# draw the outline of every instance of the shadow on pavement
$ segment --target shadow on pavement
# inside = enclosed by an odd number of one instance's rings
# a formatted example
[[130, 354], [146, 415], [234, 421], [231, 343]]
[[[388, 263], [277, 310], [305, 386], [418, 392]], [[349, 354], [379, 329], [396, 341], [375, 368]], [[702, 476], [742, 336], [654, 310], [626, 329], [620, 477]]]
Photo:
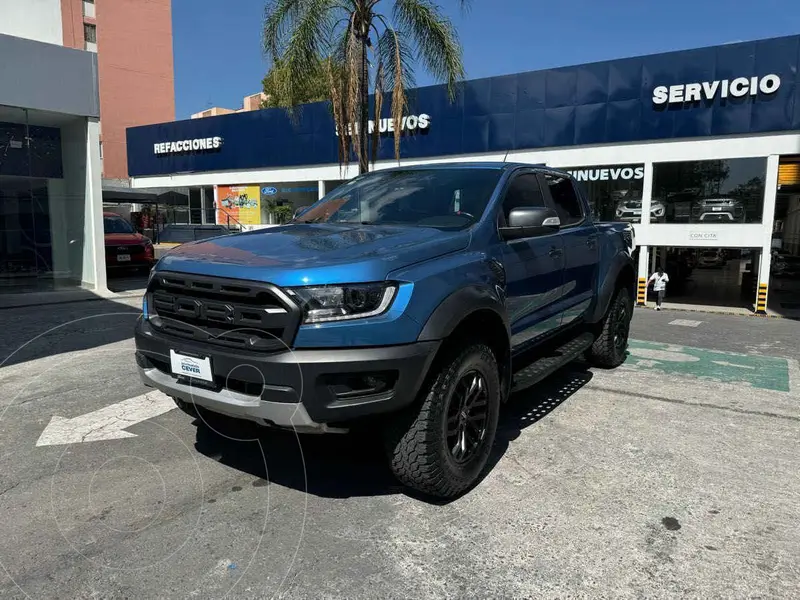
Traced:
[[118, 293], [123, 292], [143, 290], [147, 287], [149, 272], [140, 270], [130, 270], [115, 272], [109, 272], [107, 280], [107, 286], [110, 291]]
[[[250, 423], [215, 415], [204, 424], [199, 421], [207, 418], [205, 412], [195, 422], [197, 428], [195, 448], [201, 453], [225, 465], [278, 485], [326, 498], [343, 498], [404, 493], [424, 501], [439, 504], [443, 502], [417, 496], [396, 481], [388, 468], [380, 441], [378, 429], [355, 432], [345, 435], [297, 435], [292, 432], [264, 428]], [[522, 430], [533, 425], [555, 409], [591, 380], [592, 374], [582, 364], [571, 364], [530, 389], [514, 395], [502, 410], [494, 449], [490, 456], [488, 473], [499, 462], [511, 443], [518, 438]]]
[[96, 299], [48, 305], [38, 305], [0, 310], [0, 365], [4, 367], [69, 352], [85, 350], [133, 338], [136, 318], [141, 312], [136, 300], [125, 303], [94, 297]]

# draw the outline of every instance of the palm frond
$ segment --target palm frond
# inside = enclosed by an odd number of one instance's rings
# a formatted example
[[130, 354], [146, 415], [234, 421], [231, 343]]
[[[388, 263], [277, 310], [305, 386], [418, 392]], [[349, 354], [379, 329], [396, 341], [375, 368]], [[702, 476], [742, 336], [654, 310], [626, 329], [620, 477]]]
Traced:
[[265, 18], [262, 38], [265, 54], [268, 59], [274, 60], [282, 54], [284, 43], [293, 23], [301, 12], [306, 0], [268, 0], [264, 10]]
[[264, 30], [264, 52], [273, 59], [273, 66], [279, 65], [283, 75], [277, 82], [279, 95], [286, 100], [288, 114], [294, 121], [295, 115], [294, 107], [302, 100], [302, 92], [306, 78], [312, 73], [319, 72], [319, 60], [325, 53], [325, 42], [330, 34], [333, 10], [336, 6], [336, 0], [272, 0], [267, 8]]
[[430, 0], [395, 0], [393, 16], [400, 29], [412, 36], [417, 48], [417, 57], [431, 74], [437, 79], [446, 83], [451, 100], [455, 97], [456, 85], [465, 75], [457, 33], [450, 19], [442, 13], [438, 5]]
[[395, 78], [401, 75], [405, 88], [415, 87], [414, 64], [414, 56], [413, 49], [409, 44], [406, 36], [403, 32], [386, 25], [377, 45], [377, 53], [380, 61], [385, 65], [390, 65], [385, 74], [386, 89], [393, 89], [395, 84]]

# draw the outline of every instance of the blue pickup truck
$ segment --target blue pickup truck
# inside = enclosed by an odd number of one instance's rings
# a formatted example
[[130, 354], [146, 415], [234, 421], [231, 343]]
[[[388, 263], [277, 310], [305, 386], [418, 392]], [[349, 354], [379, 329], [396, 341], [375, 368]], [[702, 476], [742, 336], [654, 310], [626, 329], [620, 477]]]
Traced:
[[161, 258], [151, 273], [136, 331], [136, 360], [143, 383], [169, 394], [185, 412], [217, 413], [301, 432], [344, 432], [361, 425], [381, 428], [391, 470], [401, 482], [422, 493], [449, 499], [463, 493], [481, 480], [495, 436], [501, 406], [515, 390], [533, 385], [568, 362], [582, 356], [598, 367], [613, 368], [624, 362], [635, 291], [634, 238], [630, 224], [593, 222], [589, 205], [570, 174], [541, 165], [502, 163], [449, 163], [372, 171], [341, 185], [284, 226], [185, 244]]

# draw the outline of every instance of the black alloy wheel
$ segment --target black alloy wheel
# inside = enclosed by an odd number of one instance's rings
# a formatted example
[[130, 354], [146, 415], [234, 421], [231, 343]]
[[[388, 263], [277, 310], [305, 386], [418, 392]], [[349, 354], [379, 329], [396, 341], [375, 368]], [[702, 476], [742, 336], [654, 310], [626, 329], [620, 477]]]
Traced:
[[457, 497], [469, 489], [480, 480], [488, 463], [497, 430], [501, 400], [501, 386], [500, 369], [492, 349], [482, 343], [459, 340], [445, 349], [420, 391], [418, 401], [394, 415], [386, 423], [384, 434], [391, 469], [398, 480], [413, 489], [426, 495], [449, 499]]
[[627, 347], [630, 325], [630, 319], [628, 313], [628, 307], [626, 302], [617, 302], [614, 308], [613, 323], [613, 342], [616, 352], [623, 355]]
[[633, 311], [632, 295], [628, 288], [619, 288], [616, 293], [609, 307], [603, 320], [599, 325], [594, 343], [587, 353], [587, 357], [593, 365], [605, 368], [614, 368], [622, 364], [626, 358], [631, 319]]
[[484, 376], [475, 369], [463, 374], [456, 384], [448, 406], [446, 439], [447, 447], [454, 461], [460, 465], [467, 463], [476, 455], [486, 435], [488, 419], [488, 388]]

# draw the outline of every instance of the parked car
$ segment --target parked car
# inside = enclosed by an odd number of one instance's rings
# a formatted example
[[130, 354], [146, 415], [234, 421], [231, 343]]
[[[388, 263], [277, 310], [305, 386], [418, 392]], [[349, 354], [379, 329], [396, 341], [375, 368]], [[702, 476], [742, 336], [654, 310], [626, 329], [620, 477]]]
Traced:
[[452, 499], [477, 483], [486, 467], [498, 424], [499, 410], [514, 390], [527, 388], [581, 355], [596, 365], [612, 369], [624, 362], [635, 294], [634, 235], [629, 224], [592, 222], [588, 203], [569, 174], [541, 166], [505, 163], [455, 163], [396, 168], [366, 173], [337, 188], [288, 225], [180, 246], [160, 259], [150, 280], [136, 329], [136, 360], [143, 383], [169, 394], [185, 412], [217, 413], [301, 432], [345, 432], [362, 424], [382, 433], [390, 467], [399, 481], [425, 494]]
[[725, 265], [725, 260], [720, 251], [718, 250], [706, 250], [699, 253], [697, 266], [700, 268], [717, 268]]
[[745, 212], [741, 200], [730, 198], [708, 198], [700, 201], [692, 206], [692, 213], [693, 219], [697, 222], [709, 223], [714, 222], [743, 222], [745, 219]]
[[238, 232], [238, 228], [230, 228], [224, 225], [210, 224], [168, 224], [159, 232], [158, 241], [159, 244], [168, 244], [177, 245], [189, 242], [203, 240], [224, 235], [229, 235], [235, 232]]
[[[619, 221], [629, 222], [633, 223], [637, 222], [641, 222], [642, 206], [642, 199], [634, 200], [621, 200], [617, 205], [616, 212], [616, 216]], [[660, 200], [652, 200], [650, 211], [650, 222], [659, 222], [664, 220], [665, 214], [665, 206]]]
[[106, 265], [109, 269], [132, 268], [145, 269], [149, 270], [155, 262], [153, 245], [150, 239], [136, 232], [131, 224], [118, 214], [111, 212], [104, 212], [103, 217], [106, 261]]
[[800, 277], [800, 256], [795, 256], [783, 253], [774, 253], [772, 257], [770, 272], [777, 277]]

